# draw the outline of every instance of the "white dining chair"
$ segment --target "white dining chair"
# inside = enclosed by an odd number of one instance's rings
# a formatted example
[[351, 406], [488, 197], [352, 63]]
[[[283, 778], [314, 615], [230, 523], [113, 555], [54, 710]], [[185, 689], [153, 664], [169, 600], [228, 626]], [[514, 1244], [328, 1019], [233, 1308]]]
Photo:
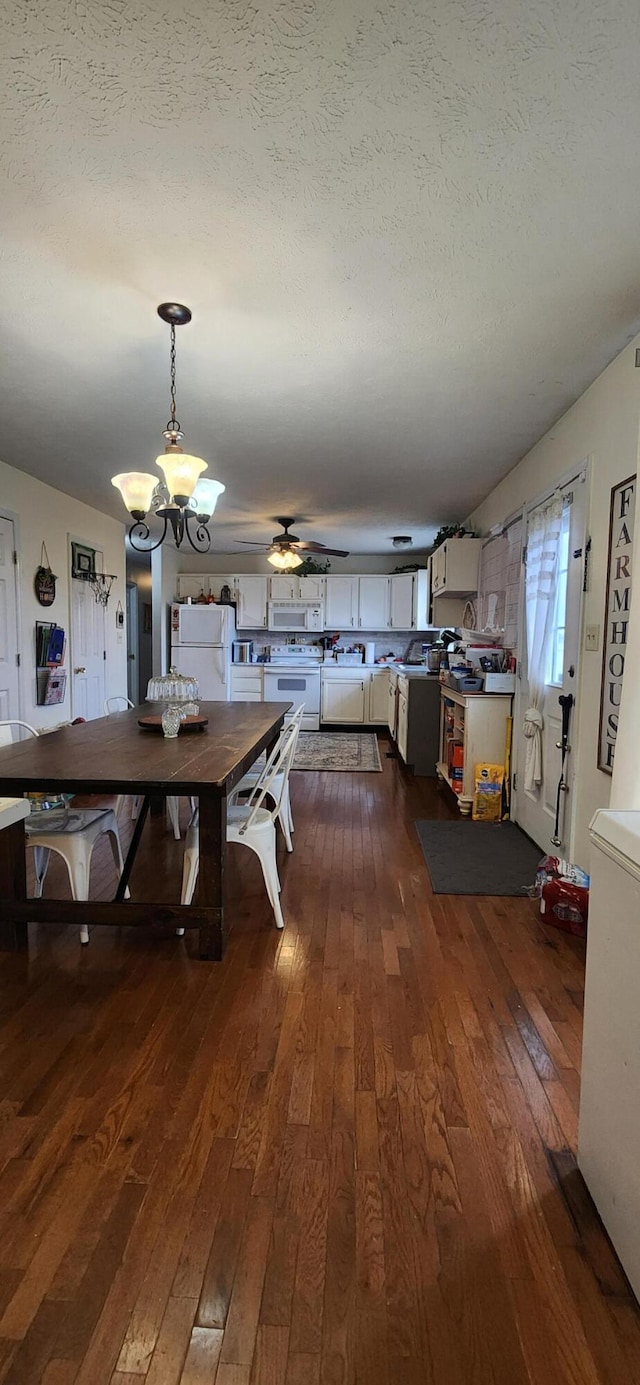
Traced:
[[[88, 900], [91, 860], [95, 843], [101, 835], [108, 834], [115, 865], [120, 875], [124, 867], [116, 815], [112, 808], [95, 809], [71, 809], [50, 815], [34, 813], [25, 822], [27, 845], [33, 849], [36, 884], [36, 897], [41, 897], [52, 851], [61, 856], [66, 864], [73, 900]], [[26, 722], [14, 720], [0, 722], [0, 747], [21, 738], [20, 732], [26, 732], [26, 737], [38, 737], [38, 731]], [[80, 943], [86, 945], [89, 941], [89, 926], [82, 924], [80, 928]], [[124, 897], [131, 897], [128, 887]]]
[[[289, 778], [287, 777], [281, 797], [277, 817], [284, 835], [286, 847], [289, 852], [293, 851], [292, 835], [294, 831], [294, 824], [291, 806]], [[253, 789], [257, 783], [265, 765], [266, 756], [264, 751], [233, 791], [230, 801], [234, 803]], [[283, 729], [283, 736], [290, 728], [294, 728], [294, 742], [292, 750], [291, 763], [295, 757], [295, 752], [304, 712], [304, 704], [301, 704], [294, 712]], [[278, 793], [280, 786], [280, 776], [276, 776], [273, 786], [274, 791]]]
[[[246, 846], [253, 850], [260, 860], [266, 889], [274, 913], [276, 925], [280, 930], [285, 926], [280, 901], [280, 882], [277, 868], [275, 823], [286, 787], [297, 738], [297, 731], [295, 725], [289, 725], [283, 731], [247, 801], [243, 804], [233, 803], [227, 809], [227, 841]], [[185, 847], [181, 902], [188, 905], [192, 902], [198, 874], [199, 853], [198, 811], [197, 808], [188, 827]], [[272, 799], [273, 807], [268, 809], [262, 805], [268, 796]], [[181, 927], [175, 931], [180, 936], [185, 932]]]
[[[117, 695], [104, 699], [104, 715], [111, 716], [128, 709], [133, 709], [135, 705], [129, 698], [123, 695]], [[166, 798], [166, 807], [175, 839], [180, 841], [181, 835], [179, 820], [179, 799], [173, 795]], [[131, 820], [136, 820], [138, 815], [140, 796], [135, 794], [132, 798]], [[128, 795], [117, 795], [115, 811], [118, 817]]]

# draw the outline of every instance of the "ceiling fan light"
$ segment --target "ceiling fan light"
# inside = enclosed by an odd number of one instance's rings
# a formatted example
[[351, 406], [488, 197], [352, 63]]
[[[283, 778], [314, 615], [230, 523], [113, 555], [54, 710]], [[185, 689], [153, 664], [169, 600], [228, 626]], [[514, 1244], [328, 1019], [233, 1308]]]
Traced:
[[120, 492], [127, 509], [136, 519], [142, 519], [150, 509], [153, 492], [158, 484], [158, 478], [150, 473], [131, 472], [119, 474], [111, 478], [111, 482]]
[[182, 507], [186, 506], [194, 492], [201, 472], [207, 469], [207, 464], [203, 459], [183, 452], [179, 449], [171, 446], [166, 449], [164, 454], [156, 458], [156, 465], [164, 472], [167, 488], [172, 501]]
[[225, 490], [225, 486], [218, 481], [211, 478], [201, 477], [197, 483], [191, 499], [191, 506], [200, 521], [206, 523], [212, 516], [215, 510], [218, 498]]
[[295, 551], [289, 549], [281, 550], [279, 549], [268, 555], [268, 562], [280, 571], [285, 572], [293, 570], [302, 564], [303, 560]]

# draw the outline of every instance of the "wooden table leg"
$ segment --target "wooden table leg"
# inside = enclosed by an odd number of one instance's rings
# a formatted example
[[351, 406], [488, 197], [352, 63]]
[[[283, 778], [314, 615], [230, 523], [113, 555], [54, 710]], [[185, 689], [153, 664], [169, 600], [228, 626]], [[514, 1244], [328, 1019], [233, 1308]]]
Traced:
[[213, 924], [200, 930], [200, 958], [207, 960], [222, 960], [226, 947], [224, 909], [227, 839], [227, 797], [202, 796], [199, 800], [199, 866], [196, 898], [199, 905], [215, 910]]
[[[26, 838], [23, 821], [19, 821], [0, 831], [0, 898], [24, 901], [27, 897], [26, 886]], [[15, 950], [28, 947], [28, 925], [26, 921], [15, 922], [8, 909], [0, 919], [0, 950]]]

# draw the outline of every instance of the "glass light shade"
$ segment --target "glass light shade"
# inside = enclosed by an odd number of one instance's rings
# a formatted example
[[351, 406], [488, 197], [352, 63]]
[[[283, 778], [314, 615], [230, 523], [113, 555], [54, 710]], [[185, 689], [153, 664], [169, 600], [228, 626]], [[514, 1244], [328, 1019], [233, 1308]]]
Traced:
[[225, 485], [213, 479], [204, 477], [198, 481], [191, 498], [191, 506], [200, 520], [206, 521], [211, 518], [215, 510], [218, 498], [225, 491]]
[[303, 560], [294, 550], [276, 550], [275, 552], [268, 555], [268, 561], [279, 570], [284, 572], [293, 570], [302, 564]]
[[120, 491], [126, 507], [131, 514], [146, 514], [150, 508], [153, 493], [158, 483], [158, 477], [148, 473], [132, 472], [117, 475], [112, 478], [112, 484]]
[[201, 458], [177, 451], [168, 450], [156, 459], [156, 464], [164, 473], [169, 494], [172, 500], [178, 498], [182, 501], [191, 497], [196, 487], [200, 473], [207, 469], [207, 463]]

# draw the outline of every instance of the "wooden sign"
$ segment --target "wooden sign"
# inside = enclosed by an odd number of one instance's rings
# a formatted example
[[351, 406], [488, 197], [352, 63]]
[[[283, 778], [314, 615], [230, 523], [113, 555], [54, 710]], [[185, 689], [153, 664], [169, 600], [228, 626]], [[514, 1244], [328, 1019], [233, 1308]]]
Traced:
[[51, 569], [44, 541], [41, 550], [41, 562], [36, 571], [34, 582], [34, 588], [36, 597], [40, 605], [47, 607], [53, 604], [56, 594], [56, 576]]
[[636, 476], [632, 477], [612, 488], [603, 647], [603, 658], [598, 756], [598, 768], [612, 775], [626, 655], [632, 583], [632, 569]]

